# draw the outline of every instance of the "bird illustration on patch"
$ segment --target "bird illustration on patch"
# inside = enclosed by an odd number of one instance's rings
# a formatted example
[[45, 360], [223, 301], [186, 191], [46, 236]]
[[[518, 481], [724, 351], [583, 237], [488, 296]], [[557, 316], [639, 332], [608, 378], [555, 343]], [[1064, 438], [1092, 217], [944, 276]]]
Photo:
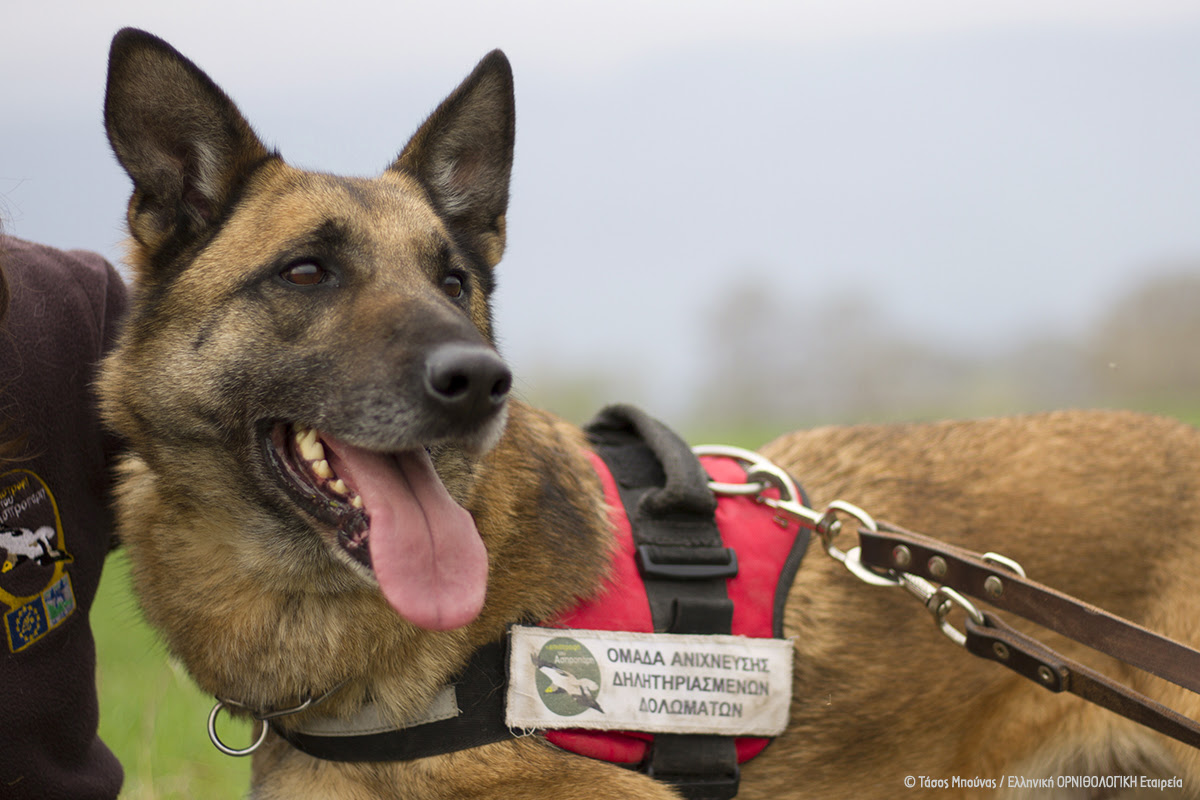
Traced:
[[545, 694], [564, 694], [580, 707], [581, 711], [588, 708], [604, 713], [596, 698], [600, 688], [598, 682], [592, 679], [578, 676], [537, 656], [531, 656], [535, 668], [549, 680], [549, 685], [543, 690]]

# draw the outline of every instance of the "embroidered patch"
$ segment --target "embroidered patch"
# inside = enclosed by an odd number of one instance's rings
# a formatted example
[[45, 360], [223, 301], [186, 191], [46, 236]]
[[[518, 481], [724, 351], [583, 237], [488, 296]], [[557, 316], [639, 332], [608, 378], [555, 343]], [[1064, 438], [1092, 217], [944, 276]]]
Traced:
[[40, 595], [4, 615], [11, 652], [17, 652], [27, 647], [64, 621], [75, 610], [75, 601], [69, 575], [64, 575], [59, 581]]
[[69, 574], [66, 574], [55, 584], [42, 594], [42, 599], [47, 615], [48, 623], [51, 628], [56, 626], [66, 619], [75, 609], [75, 600]]
[[737, 736], [776, 736], [787, 726], [792, 690], [792, 641], [721, 635], [688, 635], [576, 630], [515, 626], [511, 632], [506, 722], [511, 728], [538, 729], [564, 728], [639, 731], [650, 733], [698, 733]]
[[3, 617], [8, 648], [12, 653], [23, 650], [63, 623], [77, 609], [71, 579], [65, 569], [73, 560], [66, 547], [57, 505], [49, 488], [39, 476], [29, 470], [14, 470], [0, 475], [0, 580], [0, 613]]

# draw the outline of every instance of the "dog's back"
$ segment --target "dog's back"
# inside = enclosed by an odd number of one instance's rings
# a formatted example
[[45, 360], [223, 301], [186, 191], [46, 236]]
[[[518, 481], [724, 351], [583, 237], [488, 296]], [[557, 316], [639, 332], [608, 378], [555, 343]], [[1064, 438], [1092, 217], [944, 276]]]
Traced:
[[[817, 508], [839, 497], [877, 517], [978, 552], [996, 551], [1021, 563], [1031, 578], [1193, 646], [1200, 646], [1200, 431], [1175, 421], [1128, 412], [1056, 412], [984, 421], [826, 428], [791, 434], [769, 444], [763, 451], [800, 477]], [[865, 586], [833, 560], [819, 553], [807, 556], [792, 593], [786, 630], [797, 639], [795, 721], [764, 765], [747, 767], [747, 797], [783, 796], [792, 768], [805, 777], [810, 796], [864, 796], [900, 793], [906, 776], [943, 780], [1015, 776], [1056, 780], [1062, 776], [1141, 775], [1183, 778], [1185, 786], [1200, 787], [1198, 752], [1073, 696], [1052, 694], [994, 663], [975, 658], [945, 638], [919, 603], [899, 588]], [[999, 617], [1063, 652], [1194, 718], [1200, 718], [1200, 697], [1000, 612]], [[1042, 785], [1013, 780], [1006, 790], [1033, 789], [1032, 796], [1047, 796]], [[755, 778], [759, 769], [767, 775], [761, 796]]]

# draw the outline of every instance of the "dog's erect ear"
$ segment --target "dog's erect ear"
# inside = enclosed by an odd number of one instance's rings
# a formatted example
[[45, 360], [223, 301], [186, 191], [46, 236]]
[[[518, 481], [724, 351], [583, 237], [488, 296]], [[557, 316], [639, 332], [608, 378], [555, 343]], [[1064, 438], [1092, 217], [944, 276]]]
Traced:
[[201, 70], [160, 38], [129, 27], [117, 33], [111, 45], [105, 107], [106, 130], [117, 158], [133, 180], [134, 191], [129, 208], [130, 233], [143, 246], [156, 251], [175, 236], [177, 245], [184, 245], [211, 225], [228, 206], [239, 180], [269, 153], [229, 98]]
[[470, 75], [434, 112], [415, 134], [390, 169], [412, 174], [423, 184], [459, 242], [489, 266], [495, 266], [503, 253], [505, 238], [505, 219], [513, 154], [515, 119], [512, 74], [508, 59], [497, 49], [484, 57]]

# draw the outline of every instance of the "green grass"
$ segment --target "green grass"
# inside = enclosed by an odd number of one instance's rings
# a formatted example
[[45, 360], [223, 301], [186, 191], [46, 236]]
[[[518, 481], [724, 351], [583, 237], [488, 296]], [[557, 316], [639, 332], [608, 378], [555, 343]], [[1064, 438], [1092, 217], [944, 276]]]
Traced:
[[[249, 785], [249, 759], [229, 757], [219, 753], [207, 739], [207, 718], [215, 700], [201, 693], [181, 667], [168, 660], [163, 646], [144, 622], [130, 591], [128, 562], [120, 551], [109, 558], [92, 612], [92, 625], [97, 642], [98, 660], [97, 677], [101, 706], [100, 735], [124, 766], [126, 776], [121, 798], [128, 800], [166, 800], [170, 798], [244, 798]], [[221, 734], [237, 747], [249, 742], [249, 725], [230, 721], [223, 715], [220, 727]]]

